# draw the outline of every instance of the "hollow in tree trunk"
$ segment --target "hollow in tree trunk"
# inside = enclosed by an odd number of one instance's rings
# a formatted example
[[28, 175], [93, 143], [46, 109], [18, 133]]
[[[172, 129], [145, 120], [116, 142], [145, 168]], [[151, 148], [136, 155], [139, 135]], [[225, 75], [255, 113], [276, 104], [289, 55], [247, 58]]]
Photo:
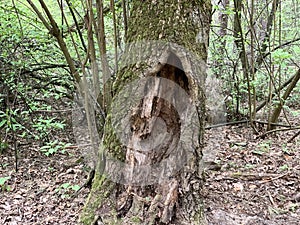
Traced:
[[200, 193], [203, 181], [200, 163], [202, 156], [203, 138], [205, 111], [204, 83], [205, 79], [205, 64], [207, 57], [208, 38], [211, 15], [211, 1], [199, 0], [185, 0], [143, 1], [133, 0], [128, 25], [127, 42], [114, 85], [113, 101], [107, 116], [102, 144], [99, 149], [99, 158], [91, 191], [80, 218], [81, 224], [155, 224], [198, 225], [205, 224], [202, 198]]

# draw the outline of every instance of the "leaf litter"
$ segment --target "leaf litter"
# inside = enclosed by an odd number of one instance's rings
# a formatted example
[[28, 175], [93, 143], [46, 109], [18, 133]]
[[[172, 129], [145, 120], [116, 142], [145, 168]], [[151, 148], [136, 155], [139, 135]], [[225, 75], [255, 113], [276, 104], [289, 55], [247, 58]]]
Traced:
[[[206, 130], [206, 144], [203, 159], [200, 163], [206, 181], [202, 193], [204, 199], [206, 219], [209, 225], [295, 225], [300, 223], [300, 139], [296, 137], [292, 143], [286, 143], [288, 139], [296, 133], [296, 131], [272, 134], [264, 138], [257, 139], [251, 128], [244, 126], [229, 126]], [[77, 195], [71, 196], [77, 189], [84, 184], [88, 176], [88, 169], [84, 161], [78, 159], [82, 157], [82, 151], [78, 148], [69, 148], [65, 154], [57, 153], [47, 157], [37, 145], [19, 147], [19, 172], [14, 172], [14, 155], [12, 149], [0, 155], [0, 177], [6, 177], [5, 183], [9, 190], [1, 190], [0, 195], [0, 224], [10, 225], [21, 224], [77, 224], [78, 218], [83, 207], [89, 191], [86, 187]], [[76, 142], [72, 138], [72, 129], [70, 131], [57, 134], [57, 140]]]
[[300, 140], [296, 138], [292, 143], [287, 143], [287, 140], [294, 135], [297, 131], [275, 133], [264, 138], [258, 138], [250, 127], [242, 126], [228, 126], [206, 131], [206, 146], [204, 150], [204, 172], [206, 180], [202, 195], [204, 199], [206, 218], [209, 225], [293, 225], [300, 224]]

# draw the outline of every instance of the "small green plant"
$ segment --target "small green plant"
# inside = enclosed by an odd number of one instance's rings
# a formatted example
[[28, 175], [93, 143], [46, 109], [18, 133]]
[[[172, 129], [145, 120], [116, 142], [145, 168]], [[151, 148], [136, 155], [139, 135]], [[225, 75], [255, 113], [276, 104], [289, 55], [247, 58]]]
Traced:
[[234, 162], [229, 162], [228, 164], [230, 168], [237, 169], [238, 167], [238, 165]]
[[48, 169], [49, 172], [53, 172], [55, 169], [54, 168], [49, 166]]
[[249, 170], [255, 168], [255, 165], [251, 164], [246, 164], [245, 167], [245, 169]]
[[0, 154], [1, 154], [7, 150], [8, 148], [8, 143], [4, 141], [3, 140], [3, 143], [1, 139], [0, 146]]
[[80, 188], [80, 186], [78, 185], [72, 185], [69, 183], [64, 183], [58, 187], [55, 191], [60, 194], [62, 198], [69, 198], [71, 193], [71, 192], [75, 192], [79, 190]]
[[287, 59], [291, 59], [292, 57], [292, 55], [288, 52], [287, 51], [282, 49], [277, 49], [279, 50], [276, 50], [271, 53], [273, 60], [274, 63], [276, 64], [280, 64], [282, 66], [286, 66]]
[[279, 215], [283, 214], [287, 212], [286, 210], [279, 208], [272, 207], [268, 207], [269, 213], [272, 215]]
[[7, 130], [5, 131], [7, 132], [12, 131], [14, 132], [18, 130], [22, 130], [26, 128], [21, 124], [18, 122], [16, 118], [18, 117], [19, 109], [14, 110], [10, 109], [6, 109], [6, 111], [0, 111], [0, 120], [1, 120], [0, 124], [0, 128]]
[[252, 153], [260, 155], [263, 155], [269, 152], [271, 144], [271, 142], [269, 141], [265, 141], [267, 142], [263, 142], [259, 144], [258, 148], [256, 148], [256, 149], [252, 151]]
[[60, 151], [60, 153], [65, 154], [66, 152], [66, 148], [70, 146], [72, 144], [68, 143], [58, 142], [58, 140], [57, 140], [50, 142], [40, 148], [41, 151], [47, 156], [54, 154]]
[[282, 171], [285, 171], [289, 169], [289, 166], [285, 164], [286, 165], [284, 165], [278, 168]]
[[288, 210], [293, 212], [297, 212], [296, 211], [300, 206], [298, 203], [293, 203], [288, 205]]
[[131, 218], [131, 221], [134, 223], [141, 223], [141, 219], [139, 217], [135, 216]]
[[4, 163], [0, 163], [0, 167], [4, 169], [10, 164]]
[[12, 177], [8, 176], [6, 177], [0, 177], [0, 187], [2, 191], [10, 191], [11, 190], [10, 186], [5, 183]]
[[300, 115], [300, 111], [296, 110], [292, 110], [290, 111], [293, 116], [296, 117]]
[[288, 155], [292, 154], [293, 152], [293, 150], [289, 148], [286, 144], [283, 144], [281, 150], [282, 148], [283, 153], [287, 154]]
[[55, 120], [56, 118], [54, 117], [52, 118], [48, 118], [46, 119], [42, 118], [38, 118], [38, 120], [33, 124], [33, 128], [35, 128], [39, 133], [39, 135], [34, 138], [39, 139], [40, 139], [44, 137], [47, 137], [51, 130], [53, 130], [64, 129], [65, 125], [63, 122], [56, 122]]

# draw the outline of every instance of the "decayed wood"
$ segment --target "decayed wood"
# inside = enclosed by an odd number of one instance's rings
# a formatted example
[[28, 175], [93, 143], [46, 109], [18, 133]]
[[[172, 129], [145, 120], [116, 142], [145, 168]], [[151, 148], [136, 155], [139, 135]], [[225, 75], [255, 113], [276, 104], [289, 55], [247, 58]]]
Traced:
[[[104, 224], [185, 224], [198, 225], [205, 224], [202, 199], [200, 193], [203, 182], [199, 165], [202, 155], [205, 109], [205, 104], [203, 87], [205, 78], [205, 62], [207, 58], [207, 46], [211, 6], [209, 1], [200, 1], [196, 0], [180, 2], [173, 0], [162, 1], [133, 1], [130, 16], [128, 23], [127, 44], [113, 89], [114, 95], [112, 106], [107, 116], [103, 141], [99, 154], [105, 153], [105, 170], [103, 175], [97, 168], [91, 193], [81, 216], [81, 223], [89, 224], [96, 220]], [[98, 163], [98, 167], [102, 170], [103, 166]]]

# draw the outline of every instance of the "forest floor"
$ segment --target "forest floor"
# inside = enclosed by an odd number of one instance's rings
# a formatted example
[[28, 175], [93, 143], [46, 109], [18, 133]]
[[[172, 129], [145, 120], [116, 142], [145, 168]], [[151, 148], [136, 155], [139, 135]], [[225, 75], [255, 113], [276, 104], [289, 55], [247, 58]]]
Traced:
[[[205, 200], [205, 209], [208, 225], [293, 225], [300, 224], [300, 136], [296, 137], [291, 143], [286, 143], [297, 131], [280, 132], [269, 135], [264, 138], [257, 138], [252, 129], [245, 124], [222, 127], [206, 130], [206, 145], [202, 165], [206, 179], [202, 194]], [[41, 152], [38, 144], [20, 146], [18, 156], [18, 172], [15, 171], [13, 148], [0, 155], [0, 177], [10, 177], [0, 191], [0, 224], [10, 225], [21, 224], [76, 224], [79, 215], [89, 191], [87, 188], [83, 188], [79, 193], [73, 196], [77, 188], [85, 183], [88, 175], [87, 165], [81, 160], [80, 149], [73, 147], [67, 148], [65, 154], [59, 153], [48, 156]], [[58, 140], [72, 143], [76, 146], [71, 129], [67, 132], [56, 134]], [[295, 118], [294, 125], [300, 122]]]
[[218, 128], [206, 132], [207, 146], [204, 153], [204, 170], [207, 178], [203, 191], [203, 195], [205, 202], [207, 220], [209, 225], [296, 225], [300, 224], [300, 136], [296, 137], [291, 143], [286, 143], [297, 131], [282, 132], [270, 135], [264, 138], [257, 138], [253, 133], [252, 129], [242, 125]]

